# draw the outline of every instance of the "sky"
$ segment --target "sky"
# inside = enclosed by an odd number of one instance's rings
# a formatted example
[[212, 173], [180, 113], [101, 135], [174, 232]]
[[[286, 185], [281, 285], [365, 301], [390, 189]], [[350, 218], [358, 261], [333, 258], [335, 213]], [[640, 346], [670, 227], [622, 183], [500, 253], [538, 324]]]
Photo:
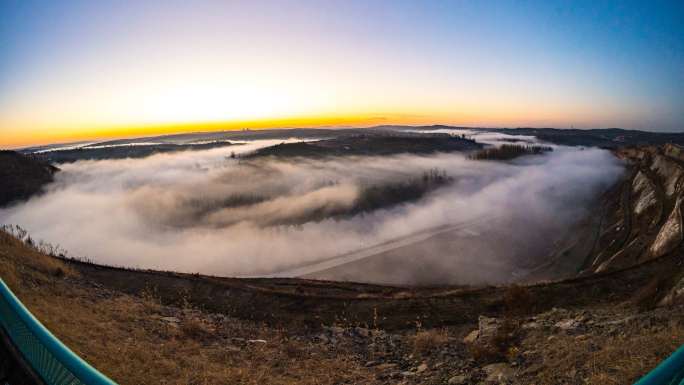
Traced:
[[538, 1], [174, 1], [27, 1], [0, 0], [0, 147], [13, 147], [53, 142], [200, 130], [306, 126], [369, 126], [383, 124], [443, 124], [496, 127], [522, 126], [591, 128], [612, 127], [658, 131], [684, 131], [684, 1]]

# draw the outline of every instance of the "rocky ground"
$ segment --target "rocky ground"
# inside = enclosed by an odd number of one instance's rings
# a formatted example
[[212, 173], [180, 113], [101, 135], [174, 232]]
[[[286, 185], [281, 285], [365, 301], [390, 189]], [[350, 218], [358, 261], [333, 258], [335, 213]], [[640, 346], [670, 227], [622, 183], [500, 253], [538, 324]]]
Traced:
[[[190, 324], [206, 344], [220, 344], [237, 357], [268, 346], [279, 351], [305, 348], [307, 354], [333, 357], [343, 352], [345, 357], [364, 369], [366, 375], [362, 383], [392, 384], [620, 384], [632, 382], [648, 371], [684, 341], [684, 307], [676, 306], [639, 312], [627, 307], [574, 310], [557, 308], [529, 317], [506, 316], [501, 318], [481, 316], [477, 325], [424, 329], [418, 323], [413, 331], [391, 332], [380, 329], [349, 326], [323, 326], [315, 333], [299, 333], [285, 330], [276, 339], [268, 339], [259, 334], [225, 334], [242, 321], [220, 314], [209, 314], [197, 310], [162, 307], [150, 319], [177, 333], [187, 330]], [[331, 383], [358, 383], [351, 379], [338, 378]]]

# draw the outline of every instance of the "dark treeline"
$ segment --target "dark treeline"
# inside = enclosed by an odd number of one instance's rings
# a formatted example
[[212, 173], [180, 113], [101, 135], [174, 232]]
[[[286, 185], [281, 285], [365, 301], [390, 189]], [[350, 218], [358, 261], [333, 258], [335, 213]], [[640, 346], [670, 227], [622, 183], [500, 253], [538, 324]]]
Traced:
[[[422, 198], [430, 192], [452, 182], [453, 178], [447, 175], [445, 170], [434, 168], [413, 177], [395, 181], [395, 182], [360, 184], [358, 196], [352, 205], [348, 207], [330, 205], [304, 212], [299, 215], [259, 223], [263, 226], [288, 225], [300, 225], [310, 222], [319, 222], [328, 218], [338, 219], [347, 218], [357, 215], [416, 201]], [[238, 194], [219, 199], [207, 199], [203, 198], [191, 199], [184, 202], [184, 206], [189, 209], [184, 211], [189, 214], [192, 220], [182, 221], [176, 224], [181, 227], [198, 220], [219, 210], [227, 208], [249, 207], [287, 196], [287, 194]], [[333, 185], [338, 182], [330, 180], [327, 185]]]
[[538, 155], [553, 150], [550, 146], [531, 145], [505, 144], [499, 147], [494, 147], [481, 150], [469, 156], [469, 159], [478, 160], [511, 160], [521, 156], [530, 155]]
[[426, 170], [422, 175], [400, 181], [382, 184], [362, 185], [357, 199], [351, 207], [327, 207], [312, 211], [297, 217], [293, 217], [270, 224], [273, 225], [299, 225], [310, 222], [319, 222], [326, 219], [341, 219], [382, 209], [386, 209], [407, 203], [417, 201], [436, 189], [452, 182], [453, 178], [449, 177], [445, 170], [435, 169]]

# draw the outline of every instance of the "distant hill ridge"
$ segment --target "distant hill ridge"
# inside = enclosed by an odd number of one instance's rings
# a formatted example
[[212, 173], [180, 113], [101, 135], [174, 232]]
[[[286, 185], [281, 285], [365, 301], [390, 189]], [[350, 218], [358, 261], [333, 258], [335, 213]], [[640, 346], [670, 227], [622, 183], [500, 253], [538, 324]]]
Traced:
[[16, 201], [27, 199], [33, 195], [40, 192], [45, 185], [53, 181], [54, 175], [59, 169], [46, 163], [37, 160], [29, 156], [23, 155], [13, 151], [0, 150], [0, 188], [0, 207], [8, 205]]

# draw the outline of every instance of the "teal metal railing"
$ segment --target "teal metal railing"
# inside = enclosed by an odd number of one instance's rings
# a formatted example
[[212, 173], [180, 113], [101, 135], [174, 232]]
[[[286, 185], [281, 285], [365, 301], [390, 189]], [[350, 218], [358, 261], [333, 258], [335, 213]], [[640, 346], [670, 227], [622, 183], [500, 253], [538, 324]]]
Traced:
[[682, 346], [654, 369], [634, 384], [636, 385], [684, 385], [684, 344]]
[[0, 324], [24, 360], [43, 381], [47, 385], [117, 385], [112, 381], [75, 354], [43, 326], [16, 297], [2, 279], [0, 279]]

